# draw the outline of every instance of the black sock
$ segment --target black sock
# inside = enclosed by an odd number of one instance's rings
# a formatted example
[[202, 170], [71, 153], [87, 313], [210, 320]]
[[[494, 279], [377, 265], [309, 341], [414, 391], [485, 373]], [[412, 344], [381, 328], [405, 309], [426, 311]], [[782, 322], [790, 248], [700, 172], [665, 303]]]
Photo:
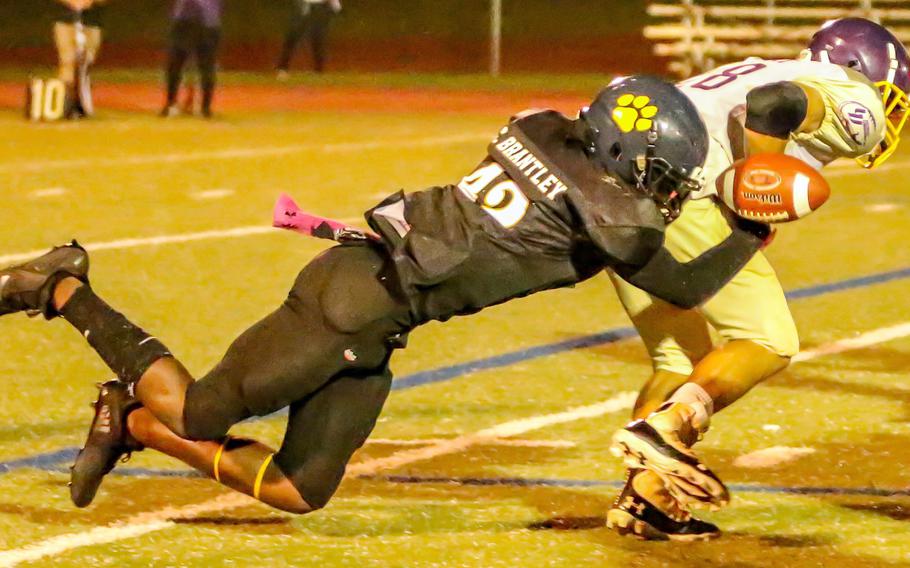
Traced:
[[149, 367], [160, 358], [170, 356], [168, 349], [159, 341], [131, 322], [122, 314], [113, 309], [93, 292], [89, 285], [85, 284], [78, 288], [60, 311], [61, 315], [81, 333], [102, 359], [121, 380], [132, 383], [137, 382]]

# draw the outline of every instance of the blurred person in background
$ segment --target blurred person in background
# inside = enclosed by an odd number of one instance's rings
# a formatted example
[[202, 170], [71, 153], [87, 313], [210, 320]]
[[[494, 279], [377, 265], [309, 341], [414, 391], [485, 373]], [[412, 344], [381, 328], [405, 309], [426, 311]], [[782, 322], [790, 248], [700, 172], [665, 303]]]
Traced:
[[199, 75], [199, 80], [202, 93], [201, 114], [208, 119], [212, 116], [211, 108], [216, 81], [216, 65], [217, 53], [220, 41], [223, 4], [222, 0], [175, 0], [171, 15], [173, 24], [171, 29], [166, 70], [167, 99], [161, 115], [167, 117], [179, 114], [177, 99], [185, 65], [191, 54], [195, 54]]
[[279, 80], [287, 80], [292, 56], [300, 42], [306, 35], [312, 48], [314, 72], [320, 73], [324, 71], [326, 55], [326, 44], [329, 22], [334, 14], [340, 13], [342, 7], [340, 0], [293, 0], [293, 11], [280, 58], [276, 68]]
[[58, 0], [53, 14], [54, 19], [53, 34], [58, 57], [58, 78], [66, 85], [68, 102], [66, 113], [68, 117], [86, 116], [91, 114], [90, 94], [84, 98], [77, 93], [77, 67], [82, 67], [80, 73], [87, 89], [88, 68], [94, 63], [101, 45], [102, 35], [100, 18], [107, 0]]

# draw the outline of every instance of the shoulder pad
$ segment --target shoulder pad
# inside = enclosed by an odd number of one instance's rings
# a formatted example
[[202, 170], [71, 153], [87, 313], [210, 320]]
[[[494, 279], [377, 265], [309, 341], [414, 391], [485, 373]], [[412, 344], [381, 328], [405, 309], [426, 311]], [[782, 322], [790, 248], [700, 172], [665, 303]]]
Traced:
[[821, 95], [826, 107], [825, 119], [818, 131], [811, 133], [801, 133], [794, 137], [797, 142], [805, 144], [823, 161], [827, 162], [838, 157], [854, 158], [869, 152], [880, 143], [884, 135], [886, 120], [881, 96], [876, 88], [867, 81], [854, 80], [851, 74], [851, 78], [839, 79], [812, 77], [797, 78], [795, 82], [813, 88]]
[[804, 90], [796, 82], [782, 81], [758, 86], [747, 93], [747, 101], [745, 127], [750, 130], [765, 135], [787, 140], [791, 133], [796, 132], [806, 118], [808, 106], [808, 99]]
[[861, 73], [853, 69], [846, 67], [842, 67], [846, 75], [849, 80], [865, 84], [878, 93], [878, 89], [873, 82]]
[[541, 117], [548, 114], [560, 114], [559, 112], [552, 109], [530, 108], [519, 112], [510, 117], [510, 123], [540, 115]]

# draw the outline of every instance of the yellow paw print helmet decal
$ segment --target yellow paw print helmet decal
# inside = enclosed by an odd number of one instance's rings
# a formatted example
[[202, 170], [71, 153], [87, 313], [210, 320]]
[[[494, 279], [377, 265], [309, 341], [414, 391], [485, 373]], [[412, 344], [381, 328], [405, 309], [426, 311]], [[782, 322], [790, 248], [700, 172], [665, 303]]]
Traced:
[[618, 98], [617, 102], [618, 106], [612, 111], [612, 116], [613, 120], [623, 133], [628, 133], [634, 130], [641, 132], [649, 131], [653, 124], [653, 118], [659, 111], [658, 107], [650, 104], [650, 97], [642, 95], [626, 94]]

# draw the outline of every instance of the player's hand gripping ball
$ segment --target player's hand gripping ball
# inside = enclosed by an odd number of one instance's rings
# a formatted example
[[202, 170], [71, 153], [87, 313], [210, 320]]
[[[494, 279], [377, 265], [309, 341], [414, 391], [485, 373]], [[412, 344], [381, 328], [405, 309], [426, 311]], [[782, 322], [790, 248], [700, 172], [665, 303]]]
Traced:
[[830, 187], [822, 175], [816, 170], [801, 160], [787, 155], [767, 153], [758, 154], [736, 162], [717, 179], [717, 191], [724, 203], [740, 216], [747, 219], [769, 223], [785, 223], [805, 217], [823, 205], [830, 197]]

